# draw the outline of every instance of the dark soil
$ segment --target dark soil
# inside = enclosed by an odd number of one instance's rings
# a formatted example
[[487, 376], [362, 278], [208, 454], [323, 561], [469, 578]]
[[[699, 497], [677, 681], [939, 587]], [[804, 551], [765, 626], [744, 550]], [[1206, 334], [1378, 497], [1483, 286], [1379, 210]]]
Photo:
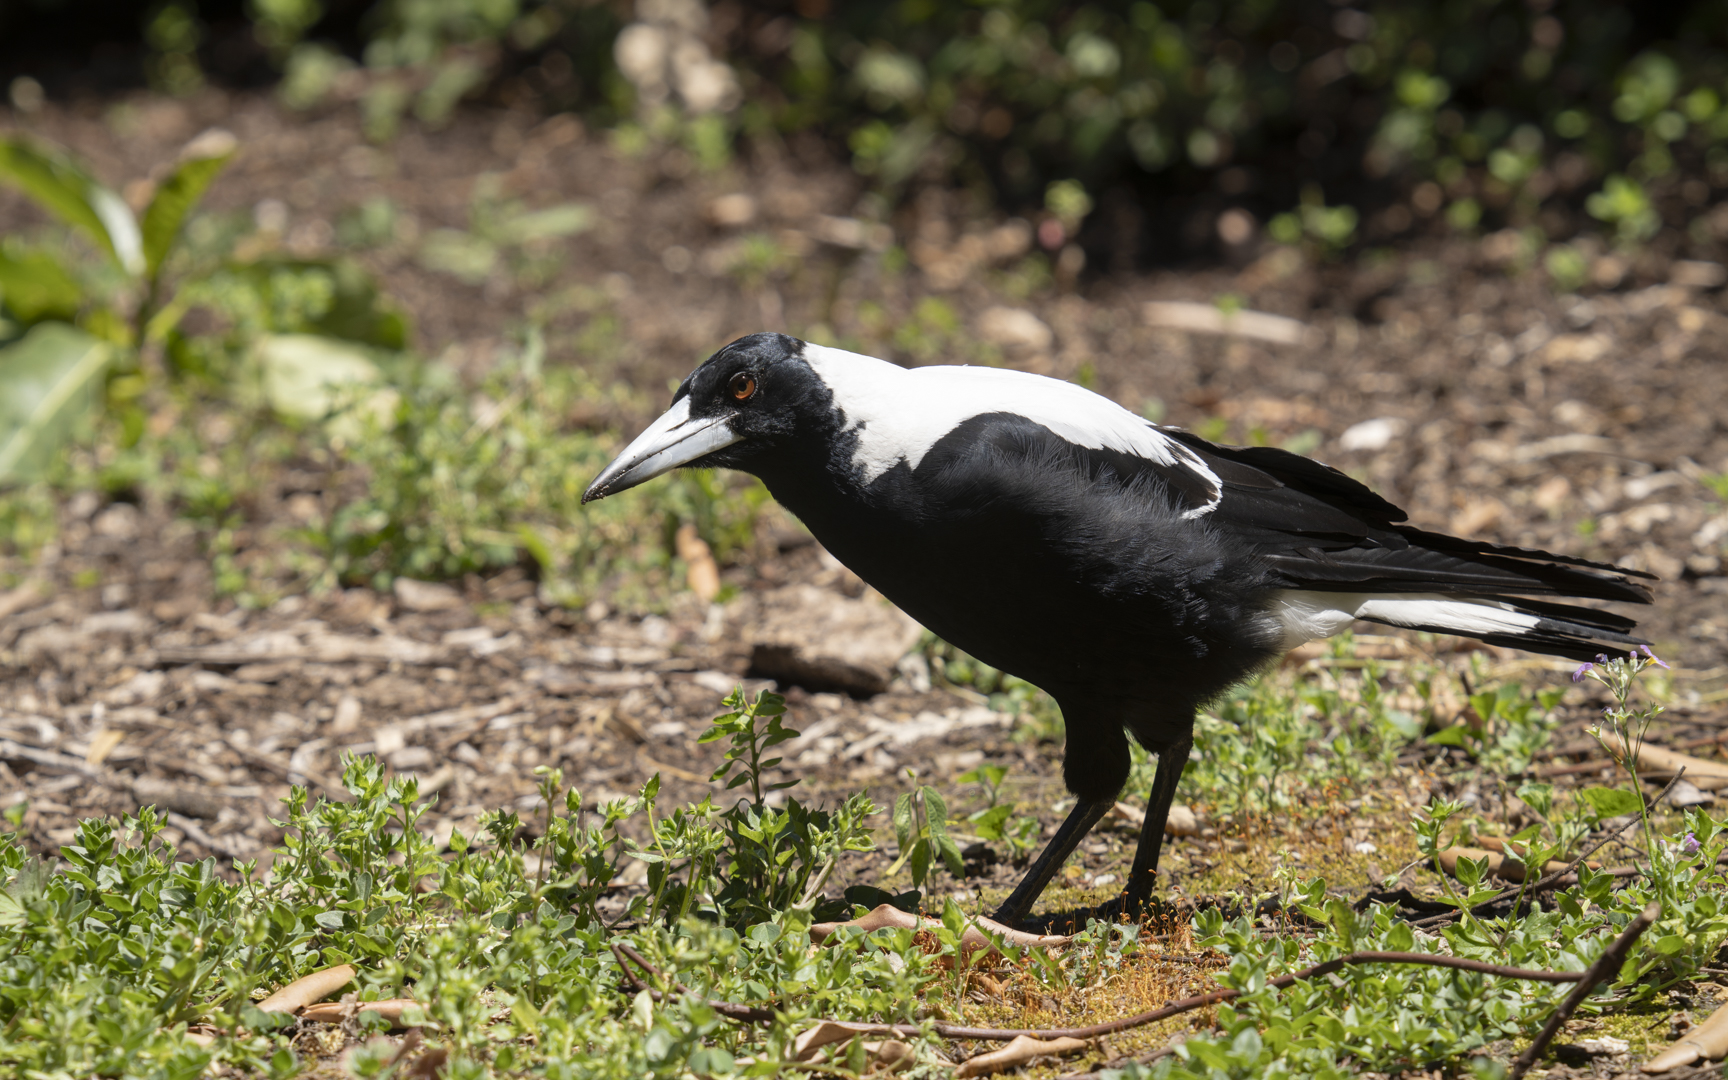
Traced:
[[[231, 128], [245, 152], [209, 195], [210, 209], [243, 213], [276, 199], [289, 211], [283, 244], [302, 255], [332, 252], [341, 215], [378, 194], [396, 203], [400, 237], [466, 225], [477, 181], [494, 174], [503, 194], [537, 206], [582, 199], [602, 210], [595, 230], [552, 246], [553, 270], [531, 281], [502, 274], [476, 286], [419, 265], [408, 240], [358, 254], [412, 318], [419, 349], [476, 375], [531, 309], [547, 323], [552, 363], [589, 364], [580, 344], [601, 318], [615, 318], [619, 345], [596, 373], [654, 394], [729, 339], [765, 328], [827, 336], [910, 362], [940, 361], [943, 352], [894, 335], [925, 296], [941, 295], [963, 323], [944, 348], [981, 333], [991, 307], [1027, 308], [1054, 332], [1050, 345], [996, 343], [1004, 362], [1089, 383], [1135, 409], [1162, 401], [1167, 420], [1236, 441], [1318, 440], [1315, 456], [1361, 476], [1425, 527], [1618, 562], [1662, 578], [1642, 626], [1676, 670], [1674, 715], [1708, 733], [1722, 723], [1728, 683], [1728, 510], [1698, 478], [1728, 471], [1728, 313], [1708, 270], [1647, 256], [1604, 256], [1584, 296], [1559, 296], [1505, 236], [1448, 238], [1438, 228], [1351, 262], [1313, 261], [1267, 246], [1239, 263], [1137, 277], [1090, 273], [1041, 285], [1020, 254], [991, 258], [983, 239], [999, 226], [956, 193], [926, 192], [886, 221], [913, 265], [820, 240], [836, 234], [820, 215], [868, 217], [873, 203], [847, 169], [768, 143], [717, 175], [705, 175], [676, 147], [629, 158], [567, 117], [468, 113], [440, 133], [409, 129], [387, 148], [367, 145], [351, 110], [297, 117], [262, 98], [209, 93], [186, 103], [147, 98], [58, 109], [9, 121], [75, 148], [114, 187], [148, 174], [208, 124]], [[513, 806], [534, 830], [534, 766], [555, 765], [594, 802], [633, 790], [658, 770], [675, 800], [704, 794], [720, 749], [694, 743], [723, 693], [749, 673], [736, 606], [715, 618], [688, 594], [664, 616], [548, 607], [521, 571], [458, 583], [458, 602], [426, 612], [365, 589], [289, 598], [262, 612], [215, 599], [201, 536], [157, 506], [109, 505], [91, 494], [61, 507], [61, 537], [33, 563], [0, 561], [21, 586], [0, 596], [0, 778], [0, 802], [29, 802], [24, 825], [34, 846], [65, 844], [76, 819], [155, 803], [174, 812], [172, 839], [189, 854], [266, 859], [289, 782], [335, 794], [341, 753], [370, 750], [440, 794], [433, 827], [471, 832], [480, 811]], [[797, 766], [804, 799], [869, 785], [881, 803], [902, 786], [905, 765], [940, 787], [978, 760], [1013, 761], [1017, 798], [1055, 823], [1060, 747], [1013, 739], [1000, 727], [963, 727], [939, 740]], [[1309, 325], [1297, 346], [1197, 335], [1151, 325], [1148, 300], [1214, 301], [1224, 295]], [[786, 687], [797, 727], [839, 718], [835, 733], [978, 706], [960, 692], [896, 690], [865, 700]], [[745, 593], [791, 582], [846, 586], [816, 548], [763, 545], [724, 574]], [[765, 232], [794, 258], [755, 277], [725, 269], [742, 236]], [[744, 229], [709, 224], [716, 196], [750, 193], [759, 216]], [[1124, 872], [1127, 848], [1115, 839], [1087, 848], [1083, 872]], [[0, 189], [0, 231], [40, 223], [20, 197]], [[1377, 448], [1339, 441], [1355, 425], [1382, 418], [1393, 435]], [[965, 887], [1003, 888], [1018, 872], [1001, 860]], [[629, 430], [649, 417], [594, 415], [577, 421]], [[1728, 240], [1728, 203], [1699, 217]], [[860, 859], [848, 880], [871, 880], [883, 863]], [[1177, 841], [1175, 850], [1210, 851], [1209, 838]], [[287, 514], [267, 499], [254, 526]]]

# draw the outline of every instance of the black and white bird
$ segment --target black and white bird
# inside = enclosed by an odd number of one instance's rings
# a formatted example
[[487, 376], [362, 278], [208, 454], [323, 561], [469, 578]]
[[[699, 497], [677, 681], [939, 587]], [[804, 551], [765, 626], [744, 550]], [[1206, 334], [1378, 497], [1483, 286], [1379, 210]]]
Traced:
[[1409, 527], [1403, 512], [1342, 472], [1280, 449], [1221, 447], [1180, 429], [1156, 425], [1077, 385], [1028, 373], [983, 367], [935, 366], [908, 369], [874, 358], [765, 332], [733, 341], [696, 369], [676, 390], [671, 407], [592, 482], [583, 502], [621, 491], [680, 466], [733, 468], [754, 474], [839, 560], [942, 639], [1051, 693], [1062, 709], [1068, 733], [1063, 777], [1077, 804], [995, 917], [1009, 925], [1023, 919], [1054, 873], [1113, 804], [1130, 771], [1129, 735], [1160, 758], [1123, 906], [1136, 913], [1151, 894], [1165, 823], [1190, 748], [1195, 710], [1290, 649], [1364, 620], [1585, 660], [1638, 645], [1630, 618], [1554, 598], [1649, 603], [1648, 575], [1571, 557], [1456, 538]]

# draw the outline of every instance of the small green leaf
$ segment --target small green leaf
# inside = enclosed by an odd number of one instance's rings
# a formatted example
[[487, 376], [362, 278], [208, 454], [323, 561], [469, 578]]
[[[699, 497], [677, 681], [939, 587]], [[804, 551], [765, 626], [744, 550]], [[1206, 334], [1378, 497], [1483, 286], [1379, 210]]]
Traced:
[[142, 244], [146, 273], [154, 280], [171, 250], [187, 215], [232, 158], [238, 145], [234, 136], [223, 129], [210, 129], [194, 139], [182, 150], [179, 163], [158, 188], [145, 211], [142, 223]]
[[1009, 803], [1000, 803], [993, 807], [975, 813], [967, 819], [972, 824], [974, 833], [984, 840], [1000, 840], [1005, 838], [1004, 826], [1014, 809], [1014, 805]]
[[1428, 744], [1442, 746], [1464, 746], [1469, 733], [1468, 725], [1458, 724], [1429, 735], [1427, 739]]
[[140, 230], [132, 212], [118, 194], [96, 182], [68, 155], [23, 136], [0, 137], [0, 180], [8, 181], [31, 196], [48, 211], [89, 236], [127, 272], [136, 275], [145, 269]]
[[912, 796], [908, 792], [897, 797], [892, 812], [892, 821], [896, 836], [897, 846], [904, 851], [910, 843], [913, 829]]
[[1641, 797], [1626, 789], [1602, 787], [1587, 787], [1578, 792], [1578, 797], [1589, 806], [1598, 818], [1609, 818], [1637, 812], [1644, 806]]
[[[361, 388], [382, 387], [382, 374], [365, 349], [337, 339], [308, 334], [261, 336], [252, 354], [262, 380], [264, 396], [274, 410], [283, 415], [315, 420], [325, 418], [349, 395]], [[368, 409], [375, 412], [386, 403], [368, 401]]]
[[565, 203], [544, 209], [515, 215], [505, 222], [499, 232], [498, 239], [504, 243], [517, 244], [540, 238], [558, 238], [578, 234], [591, 228], [598, 217], [591, 206], [580, 203]]
[[1486, 723], [1497, 715], [1500, 702], [1499, 696], [1494, 691], [1483, 691], [1470, 696], [1469, 701], [1472, 708], [1480, 719]]
[[1553, 803], [1553, 785], [1544, 783], [1526, 783], [1516, 790], [1515, 795], [1539, 816], [1545, 819], [1549, 816]]
[[964, 861], [958, 847], [950, 837], [944, 835], [936, 839], [939, 852], [945, 865], [955, 878], [964, 878]]
[[70, 439], [76, 424], [98, 403], [102, 379], [112, 354], [108, 345], [64, 323], [48, 322], [37, 325], [20, 341], [0, 350], [0, 485], [40, 477], [59, 449]]
[[920, 836], [912, 847], [909, 862], [909, 868], [915, 887], [921, 888], [928, 874], [932, 856], [929, 839]]

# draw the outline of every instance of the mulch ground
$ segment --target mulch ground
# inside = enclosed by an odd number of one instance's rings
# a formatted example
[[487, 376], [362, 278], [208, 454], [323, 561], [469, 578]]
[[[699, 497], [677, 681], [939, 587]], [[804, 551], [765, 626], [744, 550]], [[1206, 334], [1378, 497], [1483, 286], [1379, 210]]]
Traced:
[[[1657, 253], [1602, 256], [1583, 295], [1556, 295], [1508, 237], [1446, 237], [1437, 228], [1351, 262], [1314, 261], [1271, 246], [1240, 262], [1139, 274], [1090, 274], [1033, 289], [1015, 235], [957, 193], [929, 192], [882, 219], [911, 263], [903, 270], [877, 250], [873, 203], [849, 172], [803, 145], [762, 144], [720, 174], [702, 174], [677, 147], [629, 157], [570, 118], [467, 113], [441, 132], [407, 131], [389, 147], [368, 146], [351, 111], [297, 117], [266, 98], [209, 93], [189, 101], [88, 102], [8, 121], [73, 147], [115, 188], [150, 172], [205, 126], [221, 123], [239, 135], [244, 154], [210, 193], [210, 209], [283, 220], [282, 244], [301, 255], [333, 252], [342, 215], [377, 195], [396, 204], [398, 242], [357, 254], [413, 319], [418, 348], [470, 375], [485, 370], [503, 334], [533, 310], [548, 328], [549, 363], [588, 364], [580, 343], [605, 320], [615, 343], [596, 376], [662, 390], [728, 339], [764, 328], [831, 334], [913, 363], [943, 358], [894, 337], [926, 296], [941, 296], [961, 321], [945, 347], [976, 337], [1010, 365], [1083, 380], [1134, 409], [1160, 402], [1167, 422], [1278, 444], [1296, 439], [1408, 509], [1415, 525], [1617, 562], [1661, 577], [1642, 626], [1676, 670], [1674, 712], [1694, 737], [1723, 726], [1728, 695], [1728, 509], [1699, 478], [1728, 471], [1728, 316], [1718, 268]], [[595, 803], [662, 774], [670, 799], [700, 798], [721, 750], [694, 743], [725, 691], [748, 678], [748, 604], [712, 612], [687, 594], [664, 615], [548, 606], [522, 571], [460, 582], [437, 604], [362, 589], [288, 598], [261, 612], [216, 599], [203, 538], [165, 510], [80, 495], [61, 507], [61, 537], [33, 562], [0, 559], [0, 574], [22, 582], [0, 600], [0, 803], [28, 802], [24, 830], [45, 851], [69, 840], [75, 820], [155, 803], [174, 813], [169, 838], [190, 855], [267, 859], [289, 783], [335, 792], [343, 752], [372, 752], [439, 793], [433, 828], [472, 830], [481, 811], [515, 807], [533, 830], [535, 766], [555, 765]], [[895, 689], [866, 700], [787, 687], [796, 726], [822, 725], [832, 743], [792, 762], [808, 798], [868, 785], [881, 804], [903, 786], [906, 765], [938, 785], [981, 760], [1010, 761], [1024, 782], [1013, 793], [1053, 826], [1061, 748], [1014, 740], [1004, 727], [966, 722], [979, 702], [946, 690]], [[466, 228], [477, 183], [537, 207], [577, 199], [601, 209], [595, 229], [552, 246], [543, 270], [470, 284], [417, 262], [413, 238], [436, 228]], [[1215, 302], [1222, 295], [1308, 326], [1292, 345], [1162, 326], [1149, 301]], [[792, 582], [846, 586], [815, 548], [764, 544], [724, 573], [745, 594]], [[870, 719], [929, 723], [937, 738], [846, 753]], [[764, 233], [793, 257], [756, 275], [735, 272], [743, 237]], [[1127, 848], [1114, 840], [1082, 855], [1085, 874], [1124, 871]], [[0, 232], [41, 224], [20, 197], [0, 189]], [[1001, 331], [1002, 307], [1033, 313], [1049, 337]], [[1706, 255], [1728, 241], [1728, 214], [1700, 212]], [[754, 220], [729, 226], [716, 198], [751, 195]], [[1000, 862], [967, 888], [1005, 886], [1018, 872]], [[579, 420], [628, 430], [649, 417], [597, 415]], [[253, 511], [260, 527], [287, 513], [267, 496]]]

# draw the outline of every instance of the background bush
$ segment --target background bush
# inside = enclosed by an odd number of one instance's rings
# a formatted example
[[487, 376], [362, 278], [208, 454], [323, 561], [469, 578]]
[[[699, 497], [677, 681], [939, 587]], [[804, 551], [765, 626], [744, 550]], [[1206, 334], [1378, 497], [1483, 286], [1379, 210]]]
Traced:
[[[1649, 240], [1666, 224], [1683, 228], [1728, 180], [1728, 9], [1711, 2], [1667, 5], [1469, 0], [1424, 5], [1212, 0], [1086, 4], [1023, 0], [972, 6], [907, 0], [765, 2], [498, 0], [187, 0], [145, 6], [114, 1], [70, 39], [61, 33], [86, 5], [43, 0], [0, 13], [0, 76], [38, 75], [56, 97], [81, 79], [146, 82], [170, 93], [190, 92], [207, 79], [275, 86], [288, 102], [307, 109], [355, 100], [375, 137], [386, 140], [404, 119], [439, 125], [460, 100], [580, 112], [605, 127], [664, 109], [715, 113], [698, 127], [698, 141], [771, 135], [819, 141], [892, 199], [924, 184], [961, 185], [1003, 211], [1044, 213], [1066, 227], [1087, 216], [1082, 241], [1126, 264], [1177, 257], [1212, 245], [1206, 211], [1241, 205], [1263, 221], [1296, 209], [1273, 230], [1280, 240], [1308, 235], [1327, 244], [1390, 237], [1431, 220], [1446, 228], [1533, 227], [1558, 240], [1589, 227], [1625, 243]], [[693, 99], [670, 70], [671, 91], [616, 64], [618, 34], [645, 24], [669, 47], [693, 40], [733, 70], [740, 93]], [[127, 60], [92, 69], [67, 42], [105, 36], [125, 41]], [[1086, 202], [1051, 200], [1052, 182], [1078, 180]], [[1338, 204], [1359, 208], [1356, 219], [1315, 213]], [[59, 49], [64, 69], [43, 58], [38, 41]]]

